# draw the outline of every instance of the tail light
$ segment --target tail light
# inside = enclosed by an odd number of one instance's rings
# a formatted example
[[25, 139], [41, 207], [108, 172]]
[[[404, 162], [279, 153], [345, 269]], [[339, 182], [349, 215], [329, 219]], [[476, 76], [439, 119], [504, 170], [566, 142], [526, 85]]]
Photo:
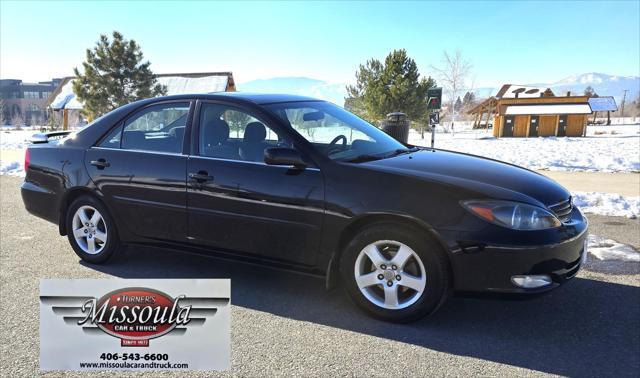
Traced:
[[27, 148], [25, 152], [24, 167], [25, 174], [27, 172], [30, 162], [30, 150]]

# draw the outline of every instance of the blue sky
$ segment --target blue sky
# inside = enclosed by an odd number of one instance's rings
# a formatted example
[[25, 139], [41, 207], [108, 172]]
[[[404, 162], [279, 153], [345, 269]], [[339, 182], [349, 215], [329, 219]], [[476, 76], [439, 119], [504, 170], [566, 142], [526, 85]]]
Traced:
[[472, 64], [476, 87], [497, 85], [504, 82], [530, 83], [555, 81], [574, 74], [597, 72], [621, 75], [640, 75], [640, 1], [510, 2], [274, 2], [143, 2], [106, 1], [92, 2], [36, 2], [0, 0], [0, 77], [33, 81], [71, 75], [73, 66], [80, 66], [87, 48], [93, 46], [99, 35], [117, 30], [140, 43], [155, 72], [160, 73], [232, 70], [237, 82], [280, 76], [305, 76], [335, 82], [352, 82], [358, 65], [372, 57], [382, 59], [393, 48], [405, 48], [416, 61], [422, 73], [429, 74], [431, 65], [440, 65], [443, 50], [460, 49]]

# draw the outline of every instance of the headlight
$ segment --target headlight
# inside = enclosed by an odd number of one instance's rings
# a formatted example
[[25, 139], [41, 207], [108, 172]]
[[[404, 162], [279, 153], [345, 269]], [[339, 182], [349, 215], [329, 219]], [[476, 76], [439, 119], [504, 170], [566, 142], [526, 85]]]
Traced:
[[542, 208], [522, 203], [505, 201], [479, 200], [465, 201], [461, 203], [464, 208], [483, 219], [494, 224], [505, 227], [518, 230], [539, 230], [560, 227], [561, 223], [555, 215], [548, 211]]

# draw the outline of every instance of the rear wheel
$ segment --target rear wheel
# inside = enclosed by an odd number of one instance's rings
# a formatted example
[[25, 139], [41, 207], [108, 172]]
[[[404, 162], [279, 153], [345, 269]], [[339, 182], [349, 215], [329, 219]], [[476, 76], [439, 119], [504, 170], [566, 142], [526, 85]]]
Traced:
[[104, 262], [113, 256], [119, 244], [116, 228], [115, 224], [106, 209], [101, 202], [90, 196], [81, 196], [72, 202], [67, 212], [66, 227], [69, 241], [76, 254], [85, 261], [92, 263], [100, 263]]
[[395, 224], [385, 223], [367, 227], [356, 235], [343, 252], [341, 263], [341, 272], [345, 287], [350, 296], [362, 309], [376, 317], [393, 322], [407, 322], [416, 320], [437, 310], [447, 297], [449, 292], [450, 275], [447, 261], [440, 246], [426, 235], [423, 230], [412, 227], [400, 227]]

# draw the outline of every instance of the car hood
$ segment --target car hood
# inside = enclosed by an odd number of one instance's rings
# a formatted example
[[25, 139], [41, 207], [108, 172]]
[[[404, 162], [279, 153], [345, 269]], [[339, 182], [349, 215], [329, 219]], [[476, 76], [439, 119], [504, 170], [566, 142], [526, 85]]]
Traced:
[[525, 202], [537, 205], [549, 206], [566, 200], [571, 195], [568, 191], [556, 182], [540, 174], [518, 166], [494, 160], [472, 155], [443, 150], [429, 150], [425, 149], [413, 153], [400, 155], [395, 157], [368, 162], [362, 165], [368, 168], [393, 173], [413, 176], [421, 179], [453, 186], [475, 193], [492, 198]]

